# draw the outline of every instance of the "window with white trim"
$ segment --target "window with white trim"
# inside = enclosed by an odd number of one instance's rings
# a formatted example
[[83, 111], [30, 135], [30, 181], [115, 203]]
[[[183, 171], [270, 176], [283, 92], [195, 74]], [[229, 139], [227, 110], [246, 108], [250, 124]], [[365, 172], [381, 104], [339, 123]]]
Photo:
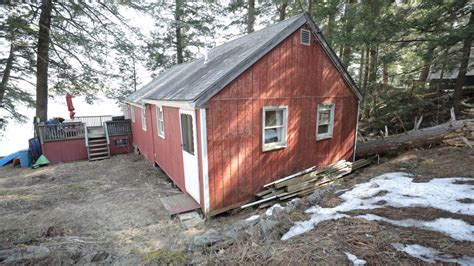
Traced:
[[322, 103], [318, 105], [316, 126], [316, 139], [319, 140], [329, 138], [331, 138], [333, 135], [334, 120], [335, 104], [331, 103]]
[[156, 107], [157, 119], [157, 123], [158, 135], [164, 139], [165, 137], [165, 132], [164, 117], [163, 108], [162, 106], [158, 106]]
[[135, 122], [135, 107], [133, 105], [129, 105], [130, 109], [130, 115], [132, 122]]
[[262, 133], [262, 150], [266, 151], [283, 148], [287, 146], [287, 140], [288, 118], [288, 106], [266, 106], [263, 108]]
[[145, 132], [147, 130], [146, 119], [146, 108], [145, 105], [142, 109], [141, 107], [141, 118], [142, 128]]

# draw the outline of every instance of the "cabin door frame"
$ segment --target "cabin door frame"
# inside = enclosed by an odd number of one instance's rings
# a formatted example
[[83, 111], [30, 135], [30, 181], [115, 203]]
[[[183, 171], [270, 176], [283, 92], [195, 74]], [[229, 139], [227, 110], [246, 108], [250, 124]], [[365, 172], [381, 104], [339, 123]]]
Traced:
[[196, 202], [200, 203], [200, 191], [199, 174], [198, 159], [197, 136], [196, 126], [195, 111], [193, 110], [185, 110], [180, 108], [179, 112], [180, 122], [181, 146], [183, 161], [184, 172], [185, 186], [186, 191]]

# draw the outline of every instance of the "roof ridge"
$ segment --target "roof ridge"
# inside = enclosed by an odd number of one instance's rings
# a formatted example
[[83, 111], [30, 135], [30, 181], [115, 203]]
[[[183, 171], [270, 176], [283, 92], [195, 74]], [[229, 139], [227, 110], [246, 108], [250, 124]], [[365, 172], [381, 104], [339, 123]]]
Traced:
[[245, 37], [254, 35], [258, 33], [260, 33], [265, 30], [269, 30], [281, 24], [290, 20], [296, 20], [300, 17], [304, 16], [305, 13], [304, 12], [300, 14], [299, 15], [293, 16], [281, 21], [278, 21], [278, 22], [267, 26], [263, 28], [256, 31], [254, 31], [250, 33], [242, 33], [244, 34], [234, 39], [229, 40], [217, 46], [212, 48], [213, 49], [225, 44], [231, 43]]

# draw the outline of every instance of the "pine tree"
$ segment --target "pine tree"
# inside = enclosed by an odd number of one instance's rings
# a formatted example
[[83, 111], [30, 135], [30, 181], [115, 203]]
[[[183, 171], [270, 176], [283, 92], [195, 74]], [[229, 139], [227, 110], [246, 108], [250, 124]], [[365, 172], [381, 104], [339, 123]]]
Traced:
[[157, 29], [153, 32], [151, 37], [146, 46], [145, 50], [148, 55], [148, 60], [147, 64], [148, 68], [154, 71], [159, 70], [194, 59], [199, 50], [212, 45], [216, 27], [215, 15], [218, 7], [217, 4], [205, 2], [191, 2], [179, 0], [172, 2], [160, 2], [152, 5], [148, 8], [156, 21], [155, 25]]

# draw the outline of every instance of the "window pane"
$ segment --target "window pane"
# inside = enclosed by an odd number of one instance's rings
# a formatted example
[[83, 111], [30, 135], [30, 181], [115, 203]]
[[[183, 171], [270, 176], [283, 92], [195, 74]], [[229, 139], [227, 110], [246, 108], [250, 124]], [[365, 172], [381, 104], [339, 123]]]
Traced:
[[319, 122], [320, 126], [322, 124], [329, 124], [330, 122], [330, 111], [328, 110], [320, 110], [319, 115]]
[[164, 135], [162, 134], [164, 134], [164, 126], [163, 121], [159, 121], [158, 124], [160, 134]]
[[158, 108], [158, 118], [159, 120], [163, 120], [163, 113], [161, 108]]
[[318, 126], [318, 134], [325, 134], [329, 132], [329, 125], [322, 125]]
[[282, 133], [283, 133], [282, 128], [274, 128], [270, 129], [265, 129], [265, 144], [272, 143], [276, 143], [281, 142], [283, 138]]
[[192, 116], [188, 114], [181, 114], [181, 119], [182, 139], [182, 144], [183, 150], [189, 153], [194, 154], [194, 146], [193, 133]]
[[270, 111], [266, 111], [265, 114], [265, 127], [276, 126], [283, 125], [283, 110], [272, 110]]

